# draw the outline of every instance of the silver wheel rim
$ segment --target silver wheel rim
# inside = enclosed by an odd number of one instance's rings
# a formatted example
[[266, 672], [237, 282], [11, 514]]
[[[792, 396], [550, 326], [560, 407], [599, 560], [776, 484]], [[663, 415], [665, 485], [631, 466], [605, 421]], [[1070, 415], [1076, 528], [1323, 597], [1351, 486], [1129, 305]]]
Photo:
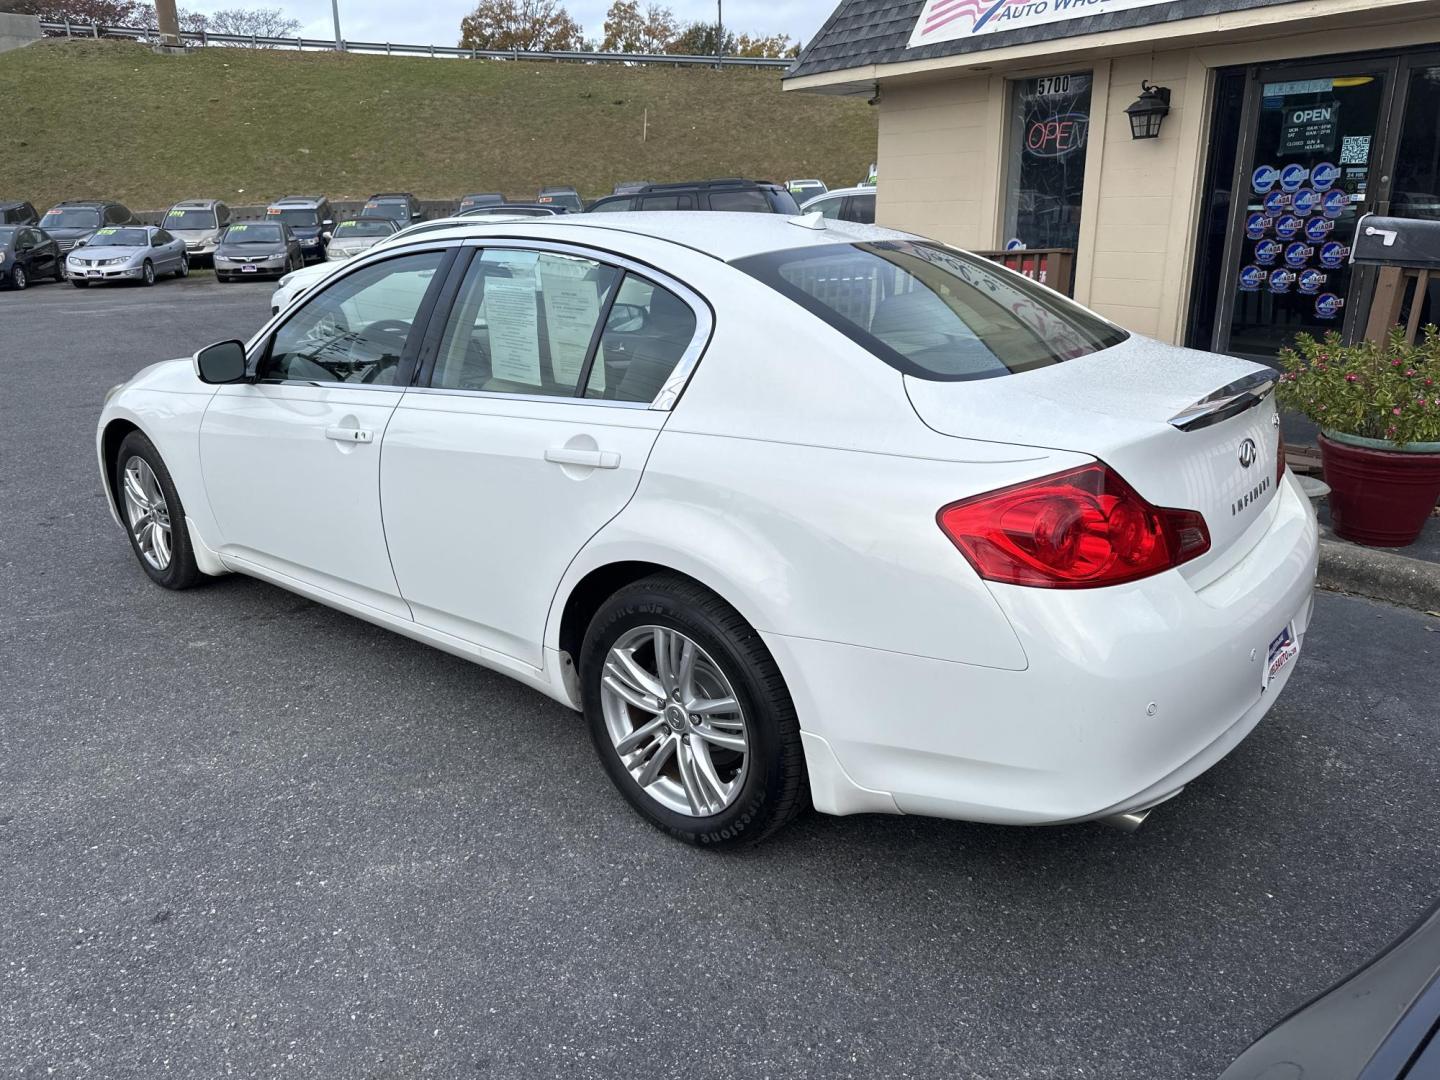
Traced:
[[13, 283], [18, 290], [23, 290], [27, 284], [27, 278], [23, 268], [17, 266], [13, 273]]
[[154, 277], [154, 271], [152, 266], [148, 263], [146, 263], [143, 268], [144, 283], [149, 284], [153, 283]]
[[601, 702], [606, 729], [623, 765], [645, 793], [670, 811], [693, 817], [713, 816], [730, 806], [739, 795], [745, 781], [749, 760], [747, 723], [732, 686], [722, 669], [696, 642], [674, 628], [646, 624], [627, 631], [610, 647], [601, 678]]
[[122, 485], [127, 521], [138, 550], [145, 562], [154, 569], [163, 572], [170, 564], [172, 556], [172, 534], [169, 510], [162, 490], [150, 465], [140, 456], [132, 456], [125, 464], [122, 476]]

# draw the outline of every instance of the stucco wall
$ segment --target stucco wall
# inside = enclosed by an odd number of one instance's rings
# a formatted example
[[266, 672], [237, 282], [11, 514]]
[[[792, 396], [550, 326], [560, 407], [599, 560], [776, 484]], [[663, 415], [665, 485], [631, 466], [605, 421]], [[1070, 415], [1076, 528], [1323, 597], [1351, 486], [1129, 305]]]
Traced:
[[[1055, 56], [1042, 64], [1008, 65], [1003, 72], [914, 75], [880, 80], [877, 221], [970, 248], [996, 248], [1002, 246], [1004, 172], [1007, 165], [1005, 115], [1009, 81], [1035, 75], [1082, 71], [1093, 72], [1091, 118], [1076, 268], [1075, 298], [1130, 329], [1176, 343], [1183, 337], [1208, 136], [1209, 104], [1215, 68], [1419, 45], [1440, 40], [1440, 20], [1430, 18], [1245, 41], [1221, 42], [1164, 51], [1081, 58]], [[1171, 88], [1171, 110], [1156, 140], [1133, 140], [1124, 110], [1138, 95], [1142, 80]]]
[[0, 52], [6, 51], [24, 46], [42, 37], [39, 20], [37, 16], [0, 13]]

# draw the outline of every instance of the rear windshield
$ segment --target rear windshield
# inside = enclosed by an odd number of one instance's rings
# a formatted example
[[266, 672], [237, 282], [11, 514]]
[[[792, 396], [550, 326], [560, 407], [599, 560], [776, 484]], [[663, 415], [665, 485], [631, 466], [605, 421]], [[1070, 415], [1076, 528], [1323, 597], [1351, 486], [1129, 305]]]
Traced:
[[393, 222], [385, 220], [347, 220], [339, 223], [336, 227], [335, 232], [337, 236], [356, 237], [379, 237], [391, 235], [396, 230]]
[[474, 207], [498, 205], [504, 201], [504, 195], [497, 193], [480, 193], [463, 196], [458, 207], [465, 209]]
[[1040, 368], [1109, 348], [1129, 336], [1049, 289], [976, 256], [917, 241], [896, 240], [784, 250], [738, 260], [733, 265], [800, 304], [887, 363], [905, 373], [932, 380], [953, 381], [989, 378]]
[[397, 199], [382, 199], [367, 202], [360, 213], [360, 218], [379, 218], [393, 220], [408, 220], [410, 213], [410, 205], [407, 200]]

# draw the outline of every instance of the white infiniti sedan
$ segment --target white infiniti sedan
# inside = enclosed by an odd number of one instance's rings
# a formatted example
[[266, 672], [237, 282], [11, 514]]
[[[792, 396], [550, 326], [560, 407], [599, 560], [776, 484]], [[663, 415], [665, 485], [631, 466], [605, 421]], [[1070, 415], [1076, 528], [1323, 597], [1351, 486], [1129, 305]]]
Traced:
[[254, 335], [146, 368], [107, 396], [96, 438], [103, 480], [144, 573], [175, 590], [230, 571], [250, 574], [514, 677], [584, 714], [605, 770], [638, 812], [678, 838], [708, 846], [761, 839], [808, 803], [827, 813], [909, 813], [1019, 825], [1104, 820], [1132, 827], [1241, 742], [1282, 693], [1307, 632], [1317, 552], [1316, 519], [1283, 460], [1269, 368], [1145, 340], [990, 262], [917, 237], [869, 226], [757, 214], [660, 213], [464, 224], [392, 242], [343, 264]]

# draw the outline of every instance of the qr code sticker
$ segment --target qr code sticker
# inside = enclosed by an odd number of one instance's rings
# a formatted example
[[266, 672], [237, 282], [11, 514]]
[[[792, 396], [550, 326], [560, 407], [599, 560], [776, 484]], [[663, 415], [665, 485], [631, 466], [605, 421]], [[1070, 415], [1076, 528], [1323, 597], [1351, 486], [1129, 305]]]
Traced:
[[1344, 136], [1341, 151], [1341, 164], [1362, 164], [1367, 163], [1370, 151], [1371, 136], [1367, 135]]

